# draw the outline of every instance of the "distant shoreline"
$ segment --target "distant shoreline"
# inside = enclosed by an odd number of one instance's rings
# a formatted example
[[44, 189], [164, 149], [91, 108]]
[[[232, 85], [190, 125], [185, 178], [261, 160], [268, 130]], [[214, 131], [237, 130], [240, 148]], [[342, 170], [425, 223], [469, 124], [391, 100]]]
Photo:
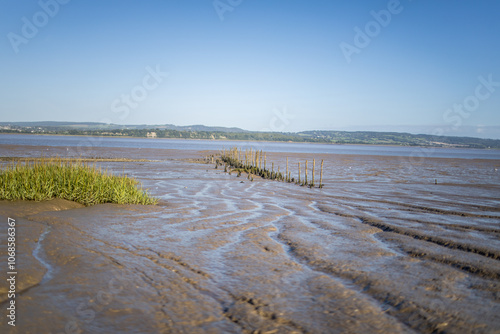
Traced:
[[[0, 135], [14, 135], [47, 136], [83, 137], [108, 138], [118, 138], [141, 139], [179, 140], [198, 141], [231, 142], [267, 143], [300, 144], [314, 144], [331, 145], [354, 146], [366, 146], [370, 147], [379, 146], [386, 147], [431, 148], [460, 149], [494, 150], [500, 150], [500, 146], [496, 147], [472, 147], [464, 145], [442, 143], [442, 145], [414, 145], [402, 143], [401, 144], [391, 143], [358, 143], [348, 142], [344, 143], [332, 142], [310, 141], [293, 141], [271, 140], [263, 140], [227, 139], [217, 138], [213, 139], [201, 138], [191, 138], [159, 137], [151, 138], [126, 135], [105, 135], [83, 134], [51, 133], [30, 133], [10, 132], [0, 131]], [[500, 140], [491, 139], [491, 140], [500, 142]], [[475, 138], [469, 137], [472, 139], [477, 139]]]

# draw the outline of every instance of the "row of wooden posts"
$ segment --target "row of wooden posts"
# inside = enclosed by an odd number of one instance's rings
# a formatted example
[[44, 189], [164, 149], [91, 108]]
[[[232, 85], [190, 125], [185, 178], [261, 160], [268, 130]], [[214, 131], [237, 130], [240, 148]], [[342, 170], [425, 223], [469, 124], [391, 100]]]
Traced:
[[[315, 182], [316, 162], [314, 158], [312, 162], [312, 179], [309, 179], [308, 169], [308, 160], [305, 161], [304, 172], [304, 179], [301, 179], [301, 162], [298, 162], [298, 178], [292, 177], [289, 165], [288, 157], [286, 157], [286, 167], [285, 174], [281, 173], [279, 165], [276, 172], [274, 162], [271, 162], [271, 170], [267, 170], [267, 154], [261, 150], [247, 149], [243, 151], [237, 148], [222, 150], [218, 157], [213, 156], [206, 157], [207, 162], [211, 162], [216, 164], [215, 168], [224, 165], [226, 171], [231, 168], [238, 173], [238, 177], [243, 172], [247, 173], [249, 179], [253, 180], [252, 175], [257, 175], [263, 178], [298, 184], [302, 186], [308, 186], [311, 188], [316, 186]], [[321, 159], [320, 170], [320, 178], [318, 187], [323, 189], [323, 167], [324, 161]]]

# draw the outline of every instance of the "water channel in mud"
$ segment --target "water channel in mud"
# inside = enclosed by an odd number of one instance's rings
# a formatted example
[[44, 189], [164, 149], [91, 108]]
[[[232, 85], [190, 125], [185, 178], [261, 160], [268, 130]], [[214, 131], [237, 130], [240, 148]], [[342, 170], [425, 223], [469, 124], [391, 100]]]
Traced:
[[267, 159], [284, 168], [287, 156], [291, 167], [306, 160], [325, 161], [323, 189], [302, 187], [292, 184], [255, 178], [253, 182], [197, 160], [229, 144], [222, 142], [181, 143], [190, 147], [147, 147], [153, 144], [107, 144], [111, 139], [98, 139], [102, 144], [86, 146], [87, 138], [59, 140], [57, 145], [41, 141], [31, 142], [23, 136], [15, 143], [0, 139], [0, 157], [68, 156], [143, 159], [150, 161], [104, 161], [95, 163], [117, 174], [124, 173], [139, 180], [161, 202], [156, 206], [117, 205], [109, 204], [86, 207], [58, 199], [41, 203], [0, 201], [2, 263], [6, 265], [6, 227], [8, 216], [16, 219], [18, 244], [17, 319], [16, 328], [6, 324], [7, 286], [4, 279], [1, 286], [2, 333], [385, 333], [493, 333], [500, 331], [500, 157], [497, 151], [479, 151], [406, 148], [342, 147], [331, 153], [326, 145], [266, 144]]

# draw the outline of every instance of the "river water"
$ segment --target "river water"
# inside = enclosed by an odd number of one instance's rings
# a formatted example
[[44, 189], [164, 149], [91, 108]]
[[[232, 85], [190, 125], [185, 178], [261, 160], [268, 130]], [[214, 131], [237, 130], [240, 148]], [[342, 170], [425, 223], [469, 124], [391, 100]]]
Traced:
[[[0, 156], [32, 157], [57, 156], [146, 159], [151, 161], [97, 162], [113, 173], [135, 176], [161, 202], [156, 206], [115, 205], [111, 204], [84, 207], [58, 200], [44, 203], [0, 202], [2, 225], [12, 216], [19, 222], [19, 267], [18, 324], [12, 329], [2, 322], [2, 333], [318, 333], [494, 333], [500, 330], [500, 159], [499, 151], [282, 143], [264, 143], [48, 136], [0, 135]], [[319, 161], [324, 160], [323, 189], [309, 187], [230, 174], [198, 159], [233, 146], [267, 151], [267, 164], [284, 171], [287, 157], [291, 176], [297, 177], [299, 164], [316, 161], [316, 183], [319, 175]]]
[[95, 147], [168, 149], [182, 150], [186, 151], [215, 150], [236, 147], [243, 149], [250, 148], [271, 152], [302, 153], [345, 154], [368, 155], [401, 156], [419, 159], [430, 157], [476, 159], [500, 159], [500, 150], [445, 148], [429, 148], [401, 146], [359, 145], [345, 145], [302, 143], [262, 142], [233, 141], [197, 140], [128, 138], [108, 137], [70, 136], [0, 134], [0, 145], [28, 145], [64, 147], [71, 148], [73, 152], [87, 152]]

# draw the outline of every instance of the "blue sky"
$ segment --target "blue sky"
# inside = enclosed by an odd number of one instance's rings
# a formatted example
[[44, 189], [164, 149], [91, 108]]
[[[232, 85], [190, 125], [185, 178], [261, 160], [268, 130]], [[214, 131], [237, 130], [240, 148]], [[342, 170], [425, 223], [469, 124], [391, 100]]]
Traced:
[[500, 126], [500, 2], [494, 0], [468, 1], [393, 0], [389, 1], [231, 0], [108, 0], [104, 1], [58, 0], [23, 1], [0, 0], [0, 77], [1, 121], [87, 121], [123, 124], [158, 124], [235, 126], [250, 130], [300, 131], [304, 130], [367, 129], [402, 130], [419, 127], [435, 134], [459, 135], [474, 128], [478, 135], [489, 126]]

